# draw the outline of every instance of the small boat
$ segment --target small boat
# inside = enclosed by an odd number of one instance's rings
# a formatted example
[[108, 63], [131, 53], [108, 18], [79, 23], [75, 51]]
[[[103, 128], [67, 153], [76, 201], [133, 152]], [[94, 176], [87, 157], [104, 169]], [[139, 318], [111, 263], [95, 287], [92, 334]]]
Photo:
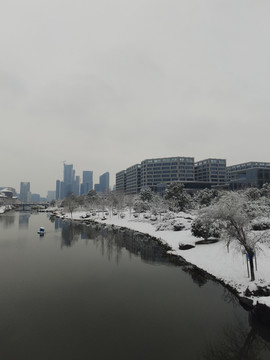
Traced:
[[40, 231], [39, 229], [38, 233], [40, 236], [44, 236], [45, 232], [45, 228], [44, 227], [40, 227]]

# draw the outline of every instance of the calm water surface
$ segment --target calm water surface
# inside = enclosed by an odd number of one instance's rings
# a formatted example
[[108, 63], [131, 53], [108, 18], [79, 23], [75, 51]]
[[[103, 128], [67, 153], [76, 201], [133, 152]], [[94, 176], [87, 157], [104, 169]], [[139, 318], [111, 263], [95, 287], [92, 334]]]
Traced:
[[[162, 256], [160, 248], [152, 245], [140, 247], [135, 240], [122, 233], [110, 234], [79, 225], [50, 220], [46, 214], [31, 214], [23, 212], [0, 215], [0, 282], [1, 286], [0, 307], [0, 360], [33, 360], [136, 359], [181, 359], [185, 360], [202, 359], [270, 359], [268, 336], [270, 329], [258, 327], [246, 311], [241, 308], [235, 298], [221, 286], [195, 273], [190, 269], [174, 265]], [[46, 235], [42, 238], [36, 233], [41, 225], [46, 228]]]

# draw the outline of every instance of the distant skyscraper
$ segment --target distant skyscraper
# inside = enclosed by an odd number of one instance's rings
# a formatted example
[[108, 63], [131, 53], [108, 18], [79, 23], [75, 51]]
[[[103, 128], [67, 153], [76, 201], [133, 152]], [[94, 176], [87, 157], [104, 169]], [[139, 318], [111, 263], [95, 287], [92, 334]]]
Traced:
[[39, 203], [41, 199], [40, 194], [31, 194], [31, 202], [34, 203]]
[[51, 201], [56, 199], [56, 191], [48, 191], [47, 196], [47, 201], [51, 202]]
[[83, 180], [81, 186], [81, 195], [86, 194], [91, 190], [93, 189], [93, 171], [83, 171]]
[[94, 185], [94, 189], [96, 192], [100, 192], [101, 191], [100, 188], [100, 184], [96, 184]]
[[30, 187], [30, 182], [21, 182], [20, 185], [20, 200], [23, 202], [30, 202], [31, 198]]
[[64, 198], [68, 196], [72, 193], [73, 193], [74, 179], [75, 172], [73, 169], [73, 164], [64, 164], [64, 179], [63, 184], [64, 182], [63, 196]]
[[77, 196], [81, 195], [80, 194], [80, 176], [76, 176], [75, 179], [74, 185], [74, 189], [73, 193]]
[[62, 181], [58, 180], [56, 182], [56, 200], [62, 199], [61, 198], [61, 182]]
[[109, 172], [107, 172], [103, 174], [99, 177], [100, 192], [104, 192], [108, 190], [109, 190]]
[[60, 186], [60, 199], [63, 199], [64, 197], [64, 183], [65, 182], [61, 181]]

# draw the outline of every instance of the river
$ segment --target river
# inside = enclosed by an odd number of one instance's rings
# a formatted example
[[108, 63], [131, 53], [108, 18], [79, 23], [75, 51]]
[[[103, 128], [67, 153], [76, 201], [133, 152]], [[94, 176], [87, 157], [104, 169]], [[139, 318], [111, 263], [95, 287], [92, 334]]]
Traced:
[[[196, 272], [192, 267], [174, 265], [157, 244], [142, 244], [123, 231], [101, 231], [94, 228], [54, 219], [43, 213], [10, 212], [0, 216], [0, 355], [2, 360], [53, 360], [116, 359], [121, 360], [158, 359], [180, 359], [184, 360], [217, 359], [270, 359], [269, 329], [255, 323], [250, 314], [240, 307], [236, 298], [220, 285]], [[47, 230], [43, 237], [36, 233], [41, 225]]]

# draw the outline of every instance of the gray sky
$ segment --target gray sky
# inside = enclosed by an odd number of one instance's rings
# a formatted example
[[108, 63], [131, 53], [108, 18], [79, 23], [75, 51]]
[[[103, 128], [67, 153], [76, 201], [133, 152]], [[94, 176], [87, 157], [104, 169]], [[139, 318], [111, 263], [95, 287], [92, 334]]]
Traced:
[[1, 54], [0, 58], [1, 164], [0, 186], [12, 186], [19, 190], [20, 181], [31, 181], [31, 192], [45, 196], [48, 190], [55, 190], [55, 180], [63, 177], [63, 160], [73, 164], [77, 175], [81, 175], [82, 170], [93, 170], [95, 183], [103, 172], [110, 171], [111, 184], [115, 184], [115, 173], [147, 158], [173, 156], [194, 156], [196, 161], [211, 157], [226, 158], [228, 165], [249, 161], [270, 161], [269, 144], [270, 124], [269, 120], [270, 8], [270, 0], [63, 0], [10, 0], [1, 2], [0, 23]]

